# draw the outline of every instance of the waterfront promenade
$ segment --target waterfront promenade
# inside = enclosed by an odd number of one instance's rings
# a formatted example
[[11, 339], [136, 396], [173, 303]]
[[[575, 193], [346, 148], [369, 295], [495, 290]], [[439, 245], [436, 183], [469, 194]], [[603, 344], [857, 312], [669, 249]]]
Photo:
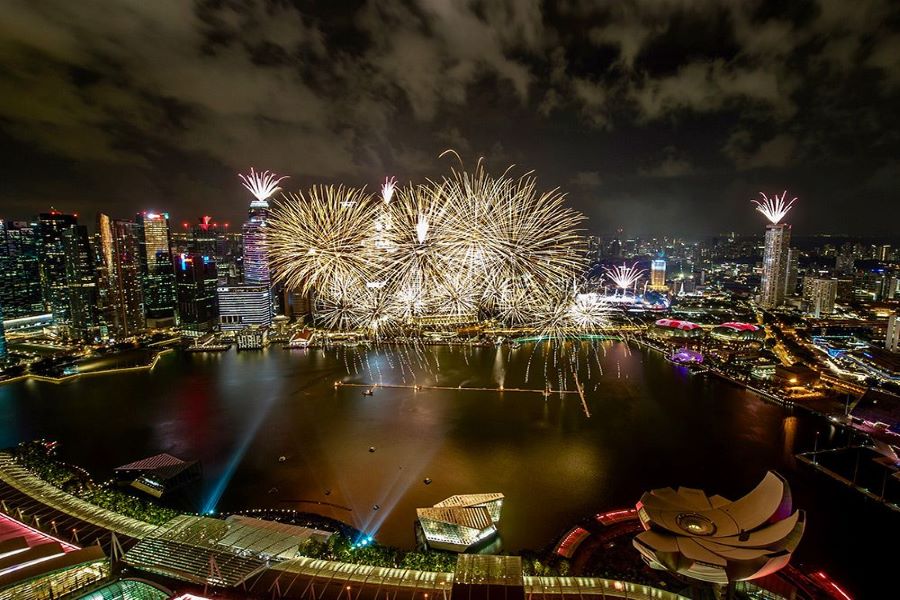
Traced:
[[[141, 540], [152, 538], [166, 528], [167, 524], [158, 526], [99, 507], [67, 493], [44, 481], [17, 463], [9, 452], [0, 452], [0, 509], [12, 517], [75, 545], [100, 544], [108, 554], [114, 556]], [[425, 597], [450, 599], [455, 580], [453, 573], [420, 571], [409, 569], [380, 567], [301, 557], [281, 561], [272, 561], [269, 567], [245, 582], [244, 589], [255, 597], [338, 599], [346, 595], [351, 600], [377, 598], [380, 594], [411, 599]], [[588, 577], [524, 577], [521, 582], [526, 598], [599, 596], [605, 598], [627, 598], [637, 600], [684, 600], [679, 595], [652, 587], [628, 582]], [[120, 544], [113, 545], [111, 533], [115, 533]], [[204, 565], [206, 558], [197, 556]], [[224, 545], [221, 552], [230, 552]]]

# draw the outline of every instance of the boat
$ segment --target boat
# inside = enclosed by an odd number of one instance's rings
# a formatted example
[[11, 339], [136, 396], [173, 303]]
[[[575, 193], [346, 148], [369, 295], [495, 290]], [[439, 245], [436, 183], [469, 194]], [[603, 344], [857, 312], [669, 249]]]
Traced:
[[371, 396], [373, 395], [373, 391], [371, 389], [367, 389], [362, 392], [362, 394], [365, 396]]

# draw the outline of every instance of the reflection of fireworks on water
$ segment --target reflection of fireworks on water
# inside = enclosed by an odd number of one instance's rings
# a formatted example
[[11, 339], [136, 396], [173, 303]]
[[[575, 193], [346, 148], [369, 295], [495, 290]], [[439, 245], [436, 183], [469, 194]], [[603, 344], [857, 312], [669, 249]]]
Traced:
[[797, 199], [796, 197], [786, 202], [787, 191], [785, 190], [781, 196], [775, 195], [771, 198], [767, 197], [765, 193], [761, 192], [762, 200], [751, 200], [756, 206], [756, 210], [764, 215], [773, 224], [778, 224], [790, 210]]

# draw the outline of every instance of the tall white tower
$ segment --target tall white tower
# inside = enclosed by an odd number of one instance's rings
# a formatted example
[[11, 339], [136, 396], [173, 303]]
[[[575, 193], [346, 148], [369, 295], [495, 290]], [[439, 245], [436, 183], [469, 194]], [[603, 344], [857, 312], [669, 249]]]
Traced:
[[765, 308], [775, 308], [783, 303], [788, 275], [789, 262], [788, 257], [790, 242], [791, 226], [779, 222], [788, 213], [796, 198], [785, 203], [786, 191], [780, 197], [776, 195], [771, 199], [761, 192], [762, 200], [754, 200], [758, 211], [765, 215], [770, 221], [766, 228], [763, 262], [763, 270], [760, 291], [760, 305]]

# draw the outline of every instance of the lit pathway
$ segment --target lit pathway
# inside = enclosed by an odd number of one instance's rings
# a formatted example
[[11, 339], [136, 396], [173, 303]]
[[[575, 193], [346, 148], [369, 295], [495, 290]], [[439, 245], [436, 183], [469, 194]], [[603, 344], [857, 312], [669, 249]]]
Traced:
[[[347, 591], [346, 597], [350, 600], [360, 597], [361, 588], [384, 590], [386, 598], [398, 597], [433, 598], [437, 600], [449, 600], [454, 578], [452, 573], [418, 571], [410, 569], [378, 567], [345, 563], [309, 558], [297, 558], [280, 563], [272, 567], [250, 586], [250, 590], [264, 589], [277, 598], [287, 590], [305, 589], [311, 595], [322, 594], [327, 586], [339, 586]], [[592, 577], [547, 577], [523, 576], [525, 599], [533, 600], [550, 596], [554, 597], [565, 596], [572, 598], [590, 596], [606, 598], [627, 598], [633, 600], [688, 600], [678, 594], [645, 585]], [[413, 590], [414, 595], [396, 594], [401, 589]]]
[[36, 500], [56, 510], [73, 516], [83, 521], [110, 531], [140, 539], [145, 537], [155, 530], [158, 526], [105, 509], [69, 494], [46, 482], [22, 467], [7, 452], [0, 452], [0, 480]]
[[508, 392], [513, 392], [536, 393], [547, 395], [556, 394], [578, 394], [581, 392], [574, 390], [545, 389], [510, 388], [502, 387], [462, 387], [427, 385], [395, 384], [375, 384], [353, 383], [336, 382], [334, 387], [356, 387], [374, 391], [379, 388], [389, 388], [423, 390], [473, 391]]

